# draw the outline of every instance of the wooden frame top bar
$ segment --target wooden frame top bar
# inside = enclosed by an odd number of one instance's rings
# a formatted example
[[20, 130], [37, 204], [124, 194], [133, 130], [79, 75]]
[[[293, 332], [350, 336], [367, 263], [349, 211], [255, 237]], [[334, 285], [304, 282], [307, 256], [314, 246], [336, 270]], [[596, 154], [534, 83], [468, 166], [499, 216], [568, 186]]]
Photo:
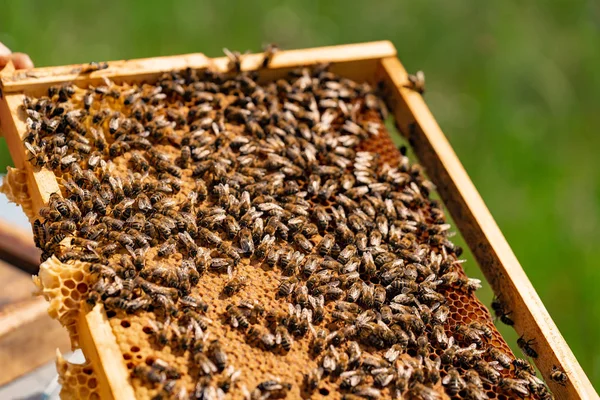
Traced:
[[[201, 53], [183, 55], [107, 62], [108, 68], [88, 73], [83, 72], [90, 64], [78, 64], [66, 66], [35, 68], [35, 69], [0, 72], [0, 86], [4, 94], [19, 92], [30, 91], [62, 83], [71, 82], [78, 85], [102, 84], [105, 78], [119, 82], [131, 80], [139, 81], [154, 78], [167, 71], [182, 70], [189, 68], [198, 70], [211, 67], [221, 71], [227, 71], [228, 57], [222, 57], [210, 59]], [[312, 65], [324, 62], [337, 63], [379, 59], [396, 55], [396, 51], [392, 43], [388, 41], [376, 42], [276, 52], [269, 66], [269, 70], [278, 69], [292, 68], [304, 65]], [[256, 70], [261, 68], [263, 53], [244, 55], [242, 63], [242, 70]]]

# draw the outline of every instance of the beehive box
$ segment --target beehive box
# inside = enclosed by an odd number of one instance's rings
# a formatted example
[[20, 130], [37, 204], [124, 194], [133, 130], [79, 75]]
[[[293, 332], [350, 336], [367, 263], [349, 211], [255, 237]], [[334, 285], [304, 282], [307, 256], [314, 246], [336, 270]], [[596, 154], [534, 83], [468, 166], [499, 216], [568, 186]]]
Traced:
[[[271, 82], [287, 77], [291, 71], [304, 66], [311, 67], [330, 62], [329, 71], [357, 82], [365, 82], [378, 89], [395, 119], [396, 127], [405, 135], [457, 224], [495, 292], [511, 311], [517, 333], [528, 339], [535, 339], [534, 347], [539, 355], [534, 360], [557, 398], [596, 398], [594, 390], [558, 331], [449, 144], [417, 91], [411, 89], [408, 75], [396, 57], [396, 51], [388, 41], [364, 44], [277, 52], [265, 68], [262, 54], [244, 55], [241, 60], [241, 71], [257, 71], [260, 82]], [[148, 390], [132, 373], [136, 365], [150, 364], [157, 351], [141, 338], [154, 328], [145, 322], [149, 316], [132, 315], [111, 311], [107, 313], [101, 303], [91, 307], [80, 299], [87, 297], [93, 284], [84, 263], [67, 261], [63, 263], [52, 257], [43, 264], [37, 283], [41, 291], [51, 302], [50, 310], [69, 330], [74, 347], [81, 347], [88, 361], [86, 365], [73, 367], [59, 358], [58, 364], [65, 389], [64, 396], [114, 398], [125, 399], [155, 395], [157, 390]], [[166, 71], [207, 71], [229, 72], [229, 58], [208, 59], [203, 54], [114, 62], [94, 70], [87, 65], [44, 68], [27, 71], [12, 71], [6, 68], [2, 73], [2, 100], [0, 107], [3, 131], [16, 167], [9, 172], [7, 189], [10, 198], [21, 204], [31, 220], [35, 220], [41, 208], [48, 205], [52, 193], [66, 192], [55, 173], [45, 168], [35, 168], [23, 143], [27, 133], [27, 115], [23, 107], [25, 96], [37, 97], [45, 95], [50, 87], [67, 83], [75, 84], [73, 99], [80, 98], [87, 87], [112, 85], [125, 93], [137, 84], [157, 82]], [[304, 375], [317, 364], [309, 355], [307, 339], [297, 340], [290, 352], [284, 355], [261, 351], [247, 344], [235, 330], [211, 327], [222, 344], [228, 345], [229, 358], [245, 369], [246, 376], [242, 380], [251, 389], [259, 382], [273, 376], [295, 384], [289, 398], [302, 396], [299, 387]], [[473, 293], [450, 287], [444, 292], [450, 306], [450, 318], [454, 324], [479, 322], [491, 330], [489, 344], [513, 357], [508, 346], [494, 327], [490, 314]], [[283, 302], [276, 299], [275, 294], [280, 274], [259, 269], [244, 260], [242, 272], [250, 278], [252, 286], [231, 299], [258, 299], [269, 307], [285, 310]], [[200, 293], [214, 309], [208, 313], [212, 323], [225, 313], [225, 302], [218, 296], [228, 277], [209, 275], [199, 283]], [[356, 148], [380, 154], [380, 161], [396, 164], [403, 158], [385, 131], [380, 129], [379, 134], [361, 141]], [[340, 396], [333, 378], [319, 384], [315, 397], [336, 398]], [[550, 379], [553, 366], [565, 371], [568, 378], [563, 386]], [[512, 396], [486, 384], [489, 397], [506, 398]], [[160, 353], [161, 357], [177, 363], [177, 355]], [[119, 154], [114, 157], [118, 169], [126, 169], [125, 160], [118, 161]], [[502, 376], [512, 376], [512, 367], [504, 370]], [[122, 104], [110, 104], [117, 109]]]

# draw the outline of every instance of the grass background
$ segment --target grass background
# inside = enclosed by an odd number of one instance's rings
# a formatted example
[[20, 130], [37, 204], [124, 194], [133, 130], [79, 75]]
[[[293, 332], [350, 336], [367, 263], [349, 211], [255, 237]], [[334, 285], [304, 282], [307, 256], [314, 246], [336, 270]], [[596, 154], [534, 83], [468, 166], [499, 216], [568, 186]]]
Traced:
[[[427, 102], [501, 228], [553, 318], [596, 388], [600, 390], [600, 296], [597, 290], [600, 279], [600, 136], [598, 132], [600, 125], [600, 3], [592, 1], [554, 0], [520, 2], [512, 0], [420, 1], [381, 0], [375, 3], [353, 0], [319, 2], [314, 0], [245, 2], [241, 1], [88, 1], [37, 2], [0, 0], [0, 41], [16, 51], [28, 52], [38, 66], [199, 52], [212, 56], [220, 55], [222, 48], [259, 50], [263, 43], [274, 42], [286, 49], [385, 39], [393, 40], [408, 71], [424, 70], [427, 78]], [[0, 169], [11, 163], [4, 141], [0, 143]], [[481, 276], [473, 259], [465, 267], [471, 276]], [[488, 305], [492, 295], [488, 287], [479, 295]], [[513, 346], [516, 336], [511, 330], [502, 329]]]

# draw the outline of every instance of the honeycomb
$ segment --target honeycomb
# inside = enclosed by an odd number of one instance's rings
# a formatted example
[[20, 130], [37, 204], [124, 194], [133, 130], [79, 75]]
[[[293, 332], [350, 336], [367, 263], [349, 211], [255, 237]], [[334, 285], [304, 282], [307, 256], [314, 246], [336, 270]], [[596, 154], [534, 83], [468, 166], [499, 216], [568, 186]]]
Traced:
[[68, 331], [73, 349], [79, 348], [79, 340], [76, 327], [81, 305], [81, 301], [86, 298], [89, 290], [89, 285], [90, 275], [85, 273], [85, 264], [79, 261], [68, 264], [61, 263], [56, 257], [52, 256], [40, 265], [38, 276], [33, 276], [33, 280], [37, 290], [35, 294], [43, 296], [49, 303], [48, 312], [51, 317], [58, 320]]
[[[427, 196], [432, 187], [418, 166], [410, 166], [392, 142], [382, 122], [383, 110], [368, 86], [337, 78], [321, 66], [293, 72], [288, 79], [257, 86], [253, 74], [221, 75], [208, 70], [199, 76], [192, 71], [165, 74], [156, 84], [133, 85], [112, 83], [84, 89], [70, 85], [51, 88], [46, 98], [26, 100], [24, 107], [40, 124], [32, 134], [33, 164], [53, 169], [61, 189], [41, 212], [33, 228], [46, 260], [34, 280], [40, 294], [50, 302], [49, 313], [68, 329], [74, 348], [80, 347], [76, 324], [83, 303], [103, 303], [137, 398], [346, 398], [474, 398], [507, 399], [512, 397], [551, 398], [544, 384], [517, 379], [513, 354], [494, 326], [490, 313], [475, 297], [476, 282], [469, 281], [457, 259], [461, 251], [445, 239], [441, 207]], [[92, 368], [68, 364], [58, 357], [65, 397], [97, 397]], [[343, 179], [355, 179], [349, 188], [368, 187], [366, 193], [341, 197]], [[479, 378], [479, 373], [493, 376], [480, 383], [450, 380], [455, 374]], [[397, 234], [378, 244], [374, 231], [387, 236], [389, 217]], [[319, 257], [328, 236], [335, 235], [330, 258]], [[312, 103], [293, 93], [313, 86]], [[504, 368], [500, 368], [488, 349], [504, 352]], [[367, 216], [364, 199], [387, 221]], [[335, 223], [322, 228], [317, 206]], [[367, 232], [371, 245], [359, 249], [359, 234]], [[384, 322], [383, 305], [395, 305], [389, 322]], [[379, 306], [371, 293], [383, 288]], [[366, 253], [377, 260], [371, 272]], [[385, 271], [398, 272], [384, 284]], [[253, 193], [245, 203], [242, 186]], [[447, 319], [436, 313], [448, 306]], [[269, 244], [261, 257], [258, 249], [263, 243]], [[399, 352], [390, 356], [391, 342]], [[358, 347], [363, 354], [350, 359]], [[279, 261], [268, 264], [272, 253]]]
[[98, 382], [92, 365], [88, 362], [81, 364], [72, 363], [64, 359], [60, 351], [57, 351], [56, 367], [59, 377], [59, 382], [62, 386], [60, 394], [61, 399], [69, 400], [84, 399], [99, 400]]
[[7, 168], [7, 172], [0, 187], [0, 192], [4, 193], [10, 201], [20, 205], [26, 215], [30, 220], [34, 219], [35, 215], [32, 208], [31, 199], [27, 187], [27, 175], [25, 171], [8, 166]]

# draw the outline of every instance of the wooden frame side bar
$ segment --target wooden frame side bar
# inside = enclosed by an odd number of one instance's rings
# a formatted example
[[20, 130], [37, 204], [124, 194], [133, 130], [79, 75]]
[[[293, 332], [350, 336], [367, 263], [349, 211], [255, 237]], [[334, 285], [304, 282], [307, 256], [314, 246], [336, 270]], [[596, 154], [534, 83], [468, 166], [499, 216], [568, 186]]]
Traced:
[[[381, 60], [380, 78], [385, 82], [387, 103], [394, 113], [399, 130], [405, 134], [432, 181], [436, 184], [440, 194], [495, 293], [500, 294], [511, 310], [519, 310], [513, 314], [516, 332], [528, 339], [537, 338], [534, 347], [540, 355], [535, 362], [556, 397], [562, 399], [589, 399], [598, 398], [595, 390], [554, 323], [500, 230], [452, 148], [430, 112], [421, 95], [405, 87], [408, 82], [407, 73], [396, 56]], [[565, 387], [549, 379], [554, 365], [566, 371], [569, 379]]]
[[95, 373], [98, 380], [101, 399], [130, 400], [135, 399], [134, 390], [129, 381], [129, 374], [119, 347], [103, 307], [99, 304], [90, 310], [83, 306], [78, 319], [78, 331], [82, 350], [87, 360], [91, 361]]
[[26, 171], [28, 180], [28, 190], [31, 198], [34, 214], [48, 202], [50, 194], [60, 191], [56, 178], [52, 171], [45, 168], [35, 169], [27, 159], [27, 152], [24, 146], [23, 141], [27, 131], [26, 122], [26, 116], [21, 106], [23, 104], [24, 94], [10, 94], [5, 96], [0, 103], [0, 120], [3, 133], [8, 146], [11, 156], [16, 167]]

